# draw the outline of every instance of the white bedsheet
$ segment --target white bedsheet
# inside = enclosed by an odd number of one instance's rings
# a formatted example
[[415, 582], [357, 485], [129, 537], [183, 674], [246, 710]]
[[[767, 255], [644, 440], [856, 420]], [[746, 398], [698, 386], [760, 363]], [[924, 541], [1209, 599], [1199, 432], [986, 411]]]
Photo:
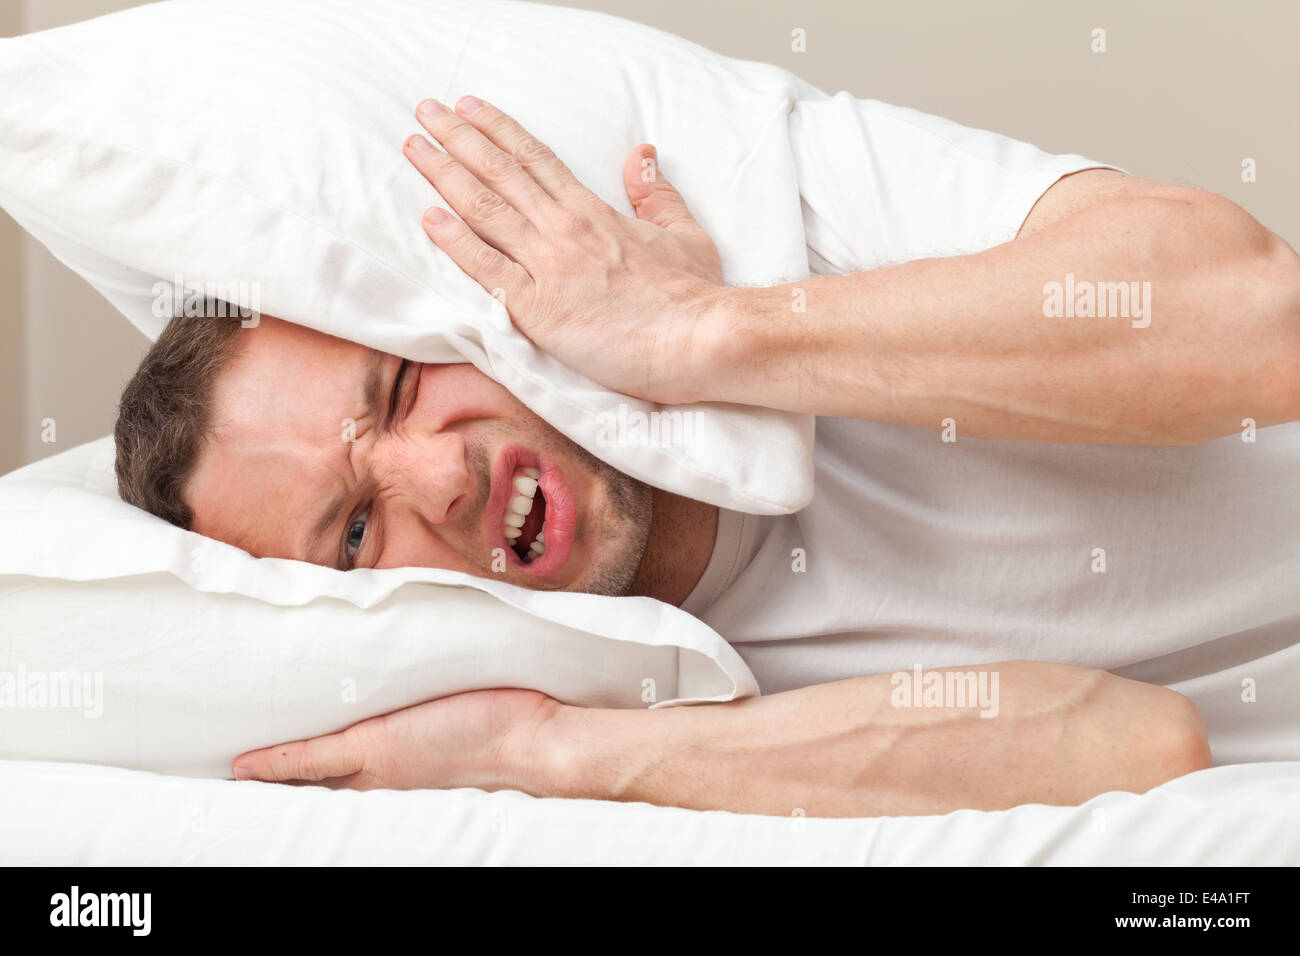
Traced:
[[829, 820], [753, 816], [584, 800], [537, 799], [515, 792], [485, 793], [477, 790], [356, 792], [257, 783], [191, 779], [85, 765], [0, 761], [0, 864], [67, 865], [579, 864], [1098, 865], [1300, 865], [1300, 762], [1248, 764], [1213, 768], [1175, 780], [1142, 796], [1117, 792], [1099, 796], [1080, 807], [1023, 806], [1004, 812], [960, 811], [943, 816]]

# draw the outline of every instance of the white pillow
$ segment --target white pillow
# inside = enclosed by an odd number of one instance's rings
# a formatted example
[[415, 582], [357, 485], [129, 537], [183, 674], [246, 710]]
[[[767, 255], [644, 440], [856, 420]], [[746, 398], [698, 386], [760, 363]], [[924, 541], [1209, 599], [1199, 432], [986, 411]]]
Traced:
[[416, 568], [343, 572], [291, 560], [256, 559], [239, 549], [178, 528], [119, 501], [115, 492], [112, 438], [106, 437], [0, 477], [0, 519], [11, 541], [0, 556], [0, 758], [96, 763], [185, 775], [228, 777], [232, 758], [246, 750], [338, 730], [365, 718], [456, 692], [495, 687], [528, 687], [580, 705], [627, 708], [726, 700], [759, 692], [754, 679], [734, 649], [706, 625], [678, 608], [650, 599], [533, 591], [452, 571]]
[[541, 353], [513, 329], [503, 306], [434, 247], [420, 228], [420, 213], [437, 197], [401, 154], [403, 140], [418, 129], [412, 110], [426, 96], [449, 103], [470, 92], [489, 98], [550, 144], [581, 180], [615, 207], [631, 215], [620, 175], [627, 152], [640, 141], [656, 142], [662, 165], [719, 248], [727, 282], [756, 285], [797, 279], [809, 274], [800, 200], [786, 124], [792, 101], [802, 94], [822, 94], [780, 68], [724, 58], [671, 35], [597, 13], [497, 0], [171, 0], [55, 30], [0, 41], [0, 205], [152, 338], [170, 314], [171, 295], [156, 284], [229, 283], [222, 293], [249, 307], [420, 362], [471, 361], [570, 438], [628, 474], [668, 490], [736, 510], [768, 514], [798, 511], [812, 496], [812, 417], [718, 404], [694, 407], [694, 443], [640, 448], [634, 436], [610, 446], [608, 428], [625, 402], [631, 412], [651, 413], [656, 407], [605, 390]]

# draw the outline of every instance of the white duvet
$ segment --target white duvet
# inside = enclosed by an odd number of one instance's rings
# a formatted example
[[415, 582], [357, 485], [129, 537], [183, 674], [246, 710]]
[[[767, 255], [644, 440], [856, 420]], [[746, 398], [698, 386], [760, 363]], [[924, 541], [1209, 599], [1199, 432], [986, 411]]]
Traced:
[[1145, 794], [1107, 793], [1079, 807], [1022, 806], [1005, 812], [960, 811], [941, 816], [850, 819], [803, 819], [707, 812], [586, 800], [537, 799], [515, 792], [486, 793], [476, 790], [359, 792], [242, 782], [188, 779], [82, 765], [0, 761], [0, 864], [67, 865], [350, 865], [376, 864], [629, 865], [1300, 865], [1300, 762], [1220, 766], [1173, 781]]

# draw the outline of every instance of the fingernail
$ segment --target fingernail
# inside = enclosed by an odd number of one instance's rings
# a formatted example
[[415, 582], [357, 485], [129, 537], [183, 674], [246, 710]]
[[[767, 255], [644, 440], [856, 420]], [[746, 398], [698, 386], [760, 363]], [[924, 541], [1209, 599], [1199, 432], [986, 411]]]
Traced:
[[425, 221], [432, 225], [438, 225], [450, 218], [447, 212], [439, 207], [432, 207], [426, 211], [424, 217]]
[[459, 100], [457, 104], [457, 111], [464, 115], [469, 115], [481, 108], [483, 104], [481, 100], [471, 95], [466, 95]]
[[420, 153], [431, 151], [432, 145], [424, 137], [417, 134], [411, 137], [408, 141], [408, 146], [413, 152]]
[[419, 112], [425, 116], [429, 117], [433, 117], [447, 113], [448, 111], [445, 106], [433, 99], [427, 99], [419, 105]]
[[251, 770], [245, 767], [237, 767], [234, 768], [234, 776], [236, 780], [246, 780], [254, 778]]

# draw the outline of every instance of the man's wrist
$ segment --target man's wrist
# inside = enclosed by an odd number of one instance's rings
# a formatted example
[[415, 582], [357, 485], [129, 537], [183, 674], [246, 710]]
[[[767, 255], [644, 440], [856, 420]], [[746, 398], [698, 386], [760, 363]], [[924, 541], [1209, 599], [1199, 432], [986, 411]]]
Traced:
[[757, 368], [760, 342], [756, 333], [754, 292], [761, 291], [744, 287], [719, 286], [706, 293], [702, 298], [693, 327], [690, 353], [686, 358], [689, 401], [745, 403], [751, 377], [762, 370]]
[[545, 724], [538, 735], [528, 791], [539, 796], [613, 800], [648, 800], [654, 768], [662, 763], [671, 747], [670, 739], [682, 723], [669, 712], [580, 707], [562, 705]]
[[797, 410], [802, 384], [794, 378], [801, 361], [799, 350], [810, 347], [802, 314], [802, 288], [727, 287], [710, 297], [702, 311], [698, 328], [693, 366], [698, 400], [754, 405], [785, 410]]
[[603, 710], [562, 704], [556, 708], [538, 730], [527, 757], [527, 777], [522, 790], [541, 797], [590, 798], [608, 798], [602, 790], [602, 782], [596, 779], [596, 771], [607, 757], [596, 753]]

